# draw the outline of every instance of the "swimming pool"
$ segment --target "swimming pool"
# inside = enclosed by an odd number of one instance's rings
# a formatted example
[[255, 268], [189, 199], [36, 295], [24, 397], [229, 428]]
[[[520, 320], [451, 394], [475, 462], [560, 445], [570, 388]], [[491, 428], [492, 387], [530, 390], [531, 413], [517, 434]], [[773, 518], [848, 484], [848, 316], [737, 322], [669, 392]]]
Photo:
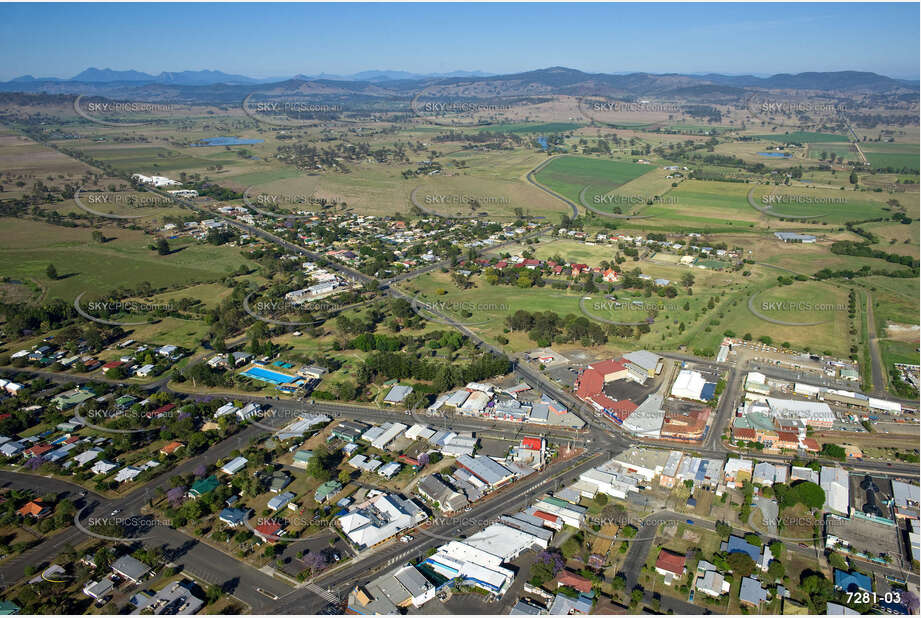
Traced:
[[253, 366], [239, 374], [258, 380], [275, 384], [280, 384], [292, 382], [296, 378], [292, 376], [260, 367]]
[[793, 156], [789, 153], [773, 152], [758, 152], [757, 154], [761, 156], [770, 157], [775, 157], [788, 158]]

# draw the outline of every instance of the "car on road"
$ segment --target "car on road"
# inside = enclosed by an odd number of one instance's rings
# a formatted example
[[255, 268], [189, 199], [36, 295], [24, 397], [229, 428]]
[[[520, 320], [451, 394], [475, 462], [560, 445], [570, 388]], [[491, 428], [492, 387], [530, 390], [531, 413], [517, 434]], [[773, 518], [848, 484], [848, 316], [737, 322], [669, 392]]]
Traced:
[[404, 535], [400, 537], [400, 541], [403, 543], [408, 543], [412, 541], [413, 537], [410, 535]]
[[803, 543], [798, 543], [799, 547], [807, 549], [810, 547], [807, 544]]
[[110, 514], [110, 516], [114, 516], [120, 513], [121, 511], [121, 509], [117, 509], [116, 507]]
[[686, 522], [687, 524], [694, 525], [695, 521], [691, 519], [687, 519]]

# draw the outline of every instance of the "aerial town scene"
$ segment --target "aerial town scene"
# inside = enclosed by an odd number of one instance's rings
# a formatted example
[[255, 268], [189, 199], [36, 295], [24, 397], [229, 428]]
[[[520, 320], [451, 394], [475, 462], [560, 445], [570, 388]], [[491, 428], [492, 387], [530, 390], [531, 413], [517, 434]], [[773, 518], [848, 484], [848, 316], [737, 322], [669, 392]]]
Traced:
[[921, 256], [919, 3], [2, 3], [0, 7], [0, 460], [0, 615], [788, 615], [919, 615], [921, 543], [919, 368]]

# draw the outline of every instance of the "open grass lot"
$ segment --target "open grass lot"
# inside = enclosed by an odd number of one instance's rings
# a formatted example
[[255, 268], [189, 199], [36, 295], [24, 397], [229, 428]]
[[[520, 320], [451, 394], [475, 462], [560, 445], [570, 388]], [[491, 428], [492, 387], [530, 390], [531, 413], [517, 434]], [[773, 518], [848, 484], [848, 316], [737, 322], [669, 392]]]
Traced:
[[[733, 298], [747, 298], [751, 284], [738, 276], [710, 271], [695, 270], [694, 294], [689, 296], [682, 292], [674, 299], [647, 296], [627, 290], [616, 293], [617, 300], [610, 300], [600, 293], [589, 294], [554, 289], [549, 286], [524, 289], [488, 285], [482, 278], [474, 277], [475, 288], [460, 290], [443, 272], [423, 275], [402, 287], [425, 302], [442, 303], [447, 307], [443, 312], [460, 321], [492, 343], [496, 343], [499, 335], [505, 335], [510, 341], [504, 348], [515, 353], [533, 348], [534, 344], [525, 333], [504, 333], [505, 317], [519, 310], [534, 311], [553, 311], [562, 316], [570, 314], [587, 317], [606, 327], [606, 321], [639, 322], [650, 316], [649, 310], [653, 308], [655, 315], [649, 332], [629, 341], [613, 338], [601, 350], [613, 352], [620, 346], [626, 345], [662, 349], [673, 349], [682, 344], [695, 345], [719, 310], [706, 308], [711, 297], [716, 297], [719, 304]], [[636, 264], [644, 273], [677, 281], [688, 268], [642, 262]], [[468, 303], [484, 309], [462, 316], [459, 303]], [[553, 255], [555, 246], [551, 243], [541, 249]], [[634, 300], [645, 303], [641, 311], [632, 304]]]
[[[843, 288], [816, 281], [797, 282], [787, 286], [780, 286], [763, 291], [756, 296], [753, 306], [758, 313], [774, 320], [793, 323], [822, 322], [831, 324], [835, 332], [845, 332], [847, 325], [847, 292]], [[825, 324], [808, 327], [822, 330]]]
[[[19, 219], [0, 219], [0, 272], [14, 279], [35, 279], [48, 289], [47, 299], [58, 297], [70, 301], [82, 292], [105, 292], [120, 286], [133, 286], [145, 281], [156, 287], [214, 281], [247, 261], [236, 248], [200, 244], [194, 241], [174, 241], [171, 246], [174, 252], [163, 257], [148, 248], [153, 238], [138, 231], [108, 227], [102, 229], [109, 241], [101, 244], [93, 242], [89, 228], [68, 228]], [[48, 264], [54, 264], [60, 276], [58, 280], [50, 281], [45, 274]]]
[[[874, 244], [873, 248], [901, 255], [909, 255], [918, 257], [921, 250], [919, 246], [919, 236], [921, 236], [921, 230], [914, 221], [910, 224], [904, 224], [895, 222], [873, 223], [861, 226], [881, 238], [881, 242]], [[911, 216], [917, 218], [916, 214]]]
[[232, 164], [236, 160], [231, 156], [225, 156], [220, 160], [213, 160], [190, 154], [184, 154], [166, 147], [145, 145], [130, 147], [87, 147], [80, 150], [93, 158], [111, 165], [116, 169], [128, 173], [143, 173], [181, 171], [193, 171], [203, 169], [216, 163]]
[[[559, 221], [559, 216], [569, 210], [567, 206], [554, 197], [527, 183], [517, 180], [512, 181], [468, 175], [455, 175], [443, 177], [428, 177], [420, 180], [410, 188], [410, 194], [415, 190], [416, 201], [424, 210], [442, 215], [473, 218], [478, 213], [486, 213], [489, 218], [513, 217], [517, 208], [525, 214], [547, 218], [554, 222]], [[446, 199], [447, 203], [440, 203], [438, 199]]]
[[830, 142], [847, 142], [848, 138], [846, 135], [825, 133], [796, 131], [779, 134], [771, 134], [753, 135], [752, 137], [767, 141], [771, 141], [781, 143], [796, 143], [800, 144]]
[[815, 160], [823, 160], [822, 153], [829, 155], [833, 154], [846, 161], [859, 161], [859, 156], [857, 153], [856, 148], [849, 143], [817, 142], [809, 146], [808, 151], [809, 158]]
[[547, 187], [576, 202], [582, 189], [587, 186], [592, 186], [609, 191], [650, 171], [650, 166], [628, 162], [572, 156], [561, 156], [552, 161], [535, 175], [536, 180]]
[[[30, 189], [34, 179], [30, 176], [43, 177], [49, 173], [57, 177], [62, 174], [65, 178], [77, 178], [94, 170], [90, 166], [69, 157], [53, 149], [38, 143], [27, 137], [10, 132], [0, 128], [0, 171], [4, 177], [11, 178], [21, 175], [28, 176], [25, 190]], [[5, 193], [16, 191], [13, 180], [3, 180]]]

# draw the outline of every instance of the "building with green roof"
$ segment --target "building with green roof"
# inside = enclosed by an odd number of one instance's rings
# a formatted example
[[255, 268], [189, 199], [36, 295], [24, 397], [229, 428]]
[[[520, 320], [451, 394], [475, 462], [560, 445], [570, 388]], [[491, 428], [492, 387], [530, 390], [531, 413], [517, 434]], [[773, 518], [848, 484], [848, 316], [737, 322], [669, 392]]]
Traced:
[[194, 483], [188, 492], [190, 496], [195, 498], [200, 497], [209, 493], [218, 487], [219, 482], [216, 476], [212, 474], [206, 478], [200, 479]]

